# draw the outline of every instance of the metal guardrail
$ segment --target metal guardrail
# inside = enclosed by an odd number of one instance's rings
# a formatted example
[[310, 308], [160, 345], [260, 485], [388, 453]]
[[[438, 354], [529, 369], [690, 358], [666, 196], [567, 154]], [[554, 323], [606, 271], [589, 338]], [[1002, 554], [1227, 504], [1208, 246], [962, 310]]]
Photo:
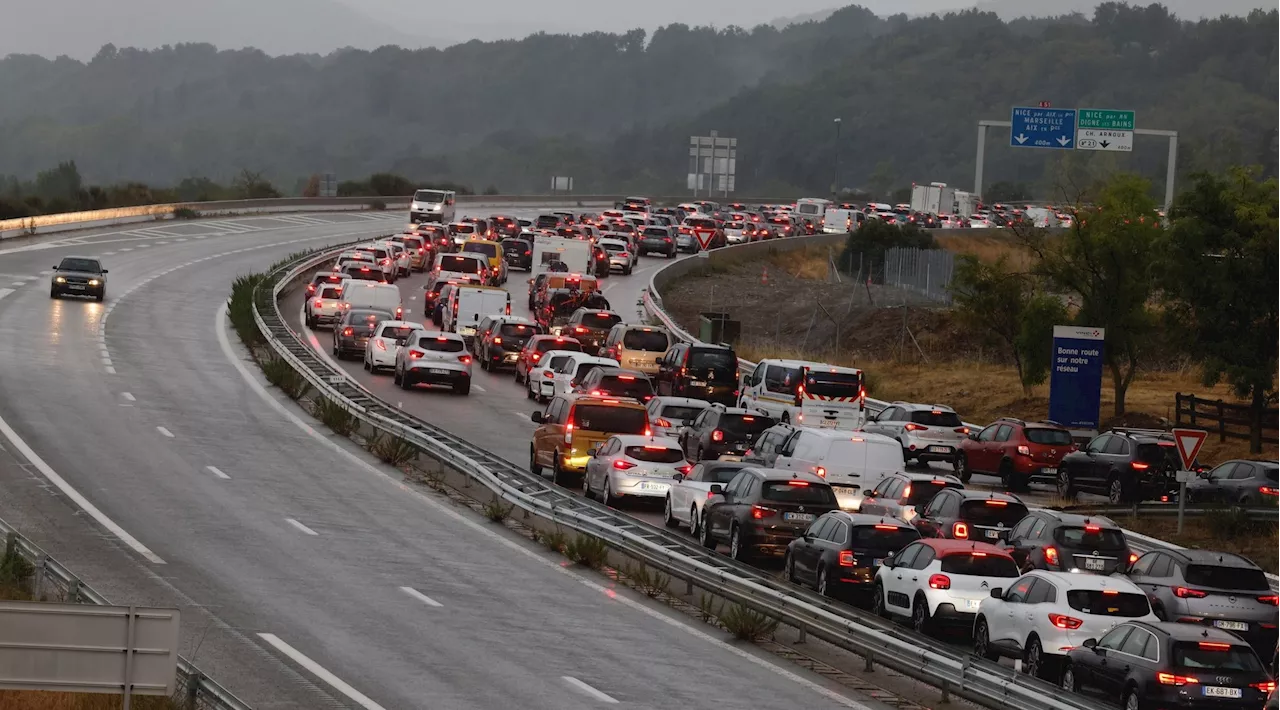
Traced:
[[[65, 602], [107, 606], [112, 603], [77, 577], [66, 567], [51, 557], [13, 527], [0, 518], [0, 537], [4, 537], [6, 554], [16, 554], [32, 564], [36, 576], [34, 596], [38, 599], [53, 591]], [[179, 695], [176, 700], [185, 701], [187, 710], [252, 710], [252, 708], [207, 676], [180, 655], [177, 667], [177, 684]]]
[[[1175, 516], [1179, 513], [1177, 503], [1142, 503], [1136, 505], [1122, 506], [1100, 505], [1071, 505], [1057, 508], [1065, 512], [1109, 516], [1115, 515], [1156, 516]], [[1254, 520], [1268, 520], [1275, 521], [1280, 519], [1280, 508], [1272, 507], [1233, 507], [1218, 508], [1187, 508], [1184, 513], [1190, 516], [1239, 511]]]
[[486, 486], [499, 499], [562, 526], [601, 539], [622, 552], [679, 579], [893, 669], [905, 675], [977, 703], [1001, 710], [1092, 710], [1095, 706], [1082, 698], [1058, 695], [1054, 686], [966, 653], [942, 647], [933, 639], [905, 630], [892, 622], [830, 600], [708, 550], [691, 539], [642, 522], [553, 485], [525, 469], [376, 398], [345, 371], [331, 365], [287, 325], [278, 305], [280, 295], [317, 267], [334, 258], [342, 249], [332, 248], [281, 267], [269, 274], [254, 294], [254, 319], [273, 352], [292, 366], [321, 395], [343, 407], [364, 424], [408, 441], [421, 451]]

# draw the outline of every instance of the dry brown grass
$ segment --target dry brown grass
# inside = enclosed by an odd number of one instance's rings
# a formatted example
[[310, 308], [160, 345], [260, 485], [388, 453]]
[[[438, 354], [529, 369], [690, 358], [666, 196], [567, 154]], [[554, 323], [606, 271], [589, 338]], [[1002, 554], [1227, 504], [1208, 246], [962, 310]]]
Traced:
[[949, 230], [957, 233], [942, 232], [935, 234], [935, 240], [941, 248], [961, 254], [971, 254], [977, 256], [981, 261], [989, 263], [996, 261], [1000, 256], [1008, 256], [1011, 267], [1018, 271], [1024, 272], [1029, 271], [1034, 261], [1034, 255], [1011, 234], [987, 235], [988, 234], [974, 235], [965, 234], [963, 230]]
[[1176, 517], [1158, 517], [1110, 516], [1119, 524], [1126, 529], [1185, 547], [1235, 553], [1253, 561], [1269, 573], [1277, 573], [1277, 558], [1276, 551], [1280, 542], [1275, 525], [1258, 525], [1255, 534], [1223, 536], [1214, 534], [1205, 518], [1185, 518], [1184, 531], [1180, 536], [1176, 531]]

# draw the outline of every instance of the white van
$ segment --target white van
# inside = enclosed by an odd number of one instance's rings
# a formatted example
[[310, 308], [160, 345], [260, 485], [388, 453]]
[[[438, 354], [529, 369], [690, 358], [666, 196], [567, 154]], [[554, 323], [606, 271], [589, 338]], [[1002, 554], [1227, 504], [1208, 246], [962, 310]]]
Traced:
[[830, 234], [835, 234], [853, 232], [862, 226], [866, 219], [866, 214], [860, 210], [838, 209], [827, 209], [823, 219], [822, 232]]
[[403, 310], [400, 291], [397, 286], [370, 281], [354, 280], [345, 280], [342, 284], [342, 307], [344, 311], [353, 308], [367, 308], [385, 311], [393, 314], [395, 319], [400, 319], [403, 314]]
[[753, 372], [742, 380], [739, 407], [758, 412], [782, 423], [828, 429], [853, 430], [862, 427], [866, 420], [865, 389], [861, 370], [808, 361], [769, 359], [759, 362]]
[[478, 323], [483, 317], [493, 315], [510, 315], [510, 293], [501, 288], [475, 285], [459, 285], [451, 291], [443, 313], [443, 324], [446, 331], [457, 333], [468, 340], [476, 335]]
[[864, 492], [872, 490], [887, 476], [904, 470], [905, 464], [899, 442], [887, 436], [861, 432], [849, 432], [801, 428], [785, 442], [774, 464], [775, 468], [812, 472], [822, 477], [831, 485], [843, 510], [859, 510]]
[[453, 222], [456, 214], [456, 193], [453, 191], [426, 189], [415, 190], [410, 206], [410, 222], [415, 223], [430, 221], [441, 223]]
[[820, 220], [833, 203], [831, 200], [820, 198], [801, 198], [796, 201], [794, 209], [794, 214], [801, 218], [806, 218], [815, 221]]
[[489, 261], [485, 255], [467, 252], [465, 253], [442, 253], [437, 255], [432, 271], [435, 280], [456, 280], [460, 282], [474, 281], [481, 284], [488, 279]]

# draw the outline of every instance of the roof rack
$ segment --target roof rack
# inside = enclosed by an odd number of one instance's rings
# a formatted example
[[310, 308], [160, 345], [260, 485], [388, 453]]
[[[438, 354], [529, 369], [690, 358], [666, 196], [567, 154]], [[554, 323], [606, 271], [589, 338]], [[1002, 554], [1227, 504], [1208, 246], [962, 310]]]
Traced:
[[1018, 424], [1025, 424], [1025, 421], [1021, 419], [1013, 417], [1000, 417], [995, 421], [1000, 422], [1010, 422]]
[[1125, 435], [1143, 435], [1162, 436], [1171, 434], [1167, 431], [1162, 429], [1157, 429], [1134, 427], [1113, 427], [1109, 433], [1117, 433]]

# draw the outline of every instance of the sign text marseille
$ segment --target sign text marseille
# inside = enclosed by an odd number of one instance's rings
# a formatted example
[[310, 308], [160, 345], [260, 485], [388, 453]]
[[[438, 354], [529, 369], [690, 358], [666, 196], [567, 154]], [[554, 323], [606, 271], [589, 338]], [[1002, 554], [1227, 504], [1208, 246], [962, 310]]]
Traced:
[[1053, 354], [1050, 378], [1049, 418], [1068, 427], [1096, 430], [1099, 425], [1105, 329], [1073, 326], [1055, 326], [1053, 336]]
[[1013, 107], [1011, 117], [1011, 128], [1010, 145], [1014, 147], [1028, 147], [1070, 150], [1074, 148], [1076, 128], [1076, 111], [1072, 109], [1062, 109], [1031, 107]]

